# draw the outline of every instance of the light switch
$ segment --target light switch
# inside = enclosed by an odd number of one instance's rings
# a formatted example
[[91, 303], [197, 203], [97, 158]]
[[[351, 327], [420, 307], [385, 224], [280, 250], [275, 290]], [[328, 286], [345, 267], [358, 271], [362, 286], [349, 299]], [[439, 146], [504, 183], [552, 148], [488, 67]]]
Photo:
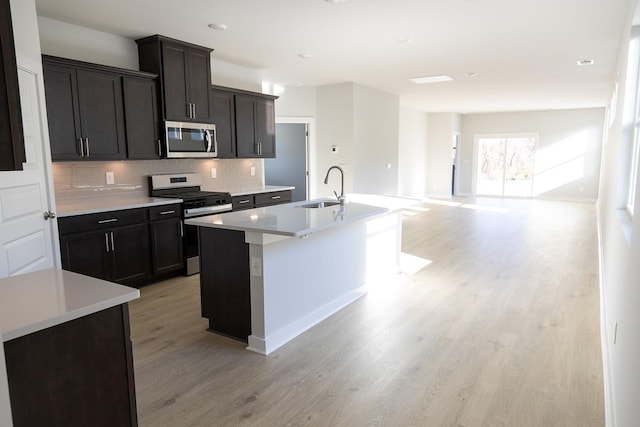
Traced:
[[211, 168], [211, 178], [215, 179], [217, 177], [217, 173], [216, 168]]
[[255, 167], [252, 166], [250, 169], [250, 174], [251, 176], [255, 176], [256, 171]]
[[112, 185], [115, 183], [114, 172], [110, 171], [106, 172], [106, 184], [108, 185]]

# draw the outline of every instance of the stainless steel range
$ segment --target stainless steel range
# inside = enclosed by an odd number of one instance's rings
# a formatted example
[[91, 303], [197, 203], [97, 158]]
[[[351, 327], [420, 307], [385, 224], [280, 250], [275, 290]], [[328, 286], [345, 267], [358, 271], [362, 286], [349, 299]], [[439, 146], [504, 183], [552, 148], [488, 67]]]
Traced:
[[185, 274], [190, 275], [199, 273], [199, 254], [198, 227], [184, 224], [184, 219], [232, 211], [231, 194], [223, 192], [200, 191], [201, 175], [192, 173], [181, 174], [154, 175], [149, 177], [150, 196], [156, 197], [179, 198], [183, 200], [182, 206], [183, 230], [183, 250], [185, 258]]

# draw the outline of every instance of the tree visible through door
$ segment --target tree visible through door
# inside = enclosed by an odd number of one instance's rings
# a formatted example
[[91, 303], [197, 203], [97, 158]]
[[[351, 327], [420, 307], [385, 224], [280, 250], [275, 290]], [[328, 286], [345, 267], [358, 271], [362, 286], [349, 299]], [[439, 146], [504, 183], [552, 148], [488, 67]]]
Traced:
[[523, 197], [531, 197], [533, 188], [533, 179], [536, 138], [532, 136], [499, 136], [495, 137], [478, 137], [476, 188], [476, 195]]

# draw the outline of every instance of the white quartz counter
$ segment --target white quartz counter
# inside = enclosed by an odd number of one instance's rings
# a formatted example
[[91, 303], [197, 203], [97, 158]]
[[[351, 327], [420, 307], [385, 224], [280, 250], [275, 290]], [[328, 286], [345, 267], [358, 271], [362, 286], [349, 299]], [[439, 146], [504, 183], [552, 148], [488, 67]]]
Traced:
[[301, 206], [314, 202], [312, 201], [296, 202], [208, 216], [185, 220], [186, 224], [199, 226], [279, 235], [295, 237], [300, 237], [331, 228], [347, 224], [352, 222], [383, 215], [389, 211], [387, 207], [373, 206], [348, 201], [344, 207], [337, 205], [321, 208], [306, 208]]
[[256, 188], [239, 188], [226, 190], [233, 196], [242, 196], [246, 195], [264, 193], [282, 191], [290, 190], [294, 190], [296, 188], [293, 186], [279, 186], [265, 185], [267, 186]]
[[35, 332], [137, 299], [140, 295], [138, 289], [128, 287], [59, 269], [47, 269], [0, 280], [0, 333], [4, 342]]
[[61, 199], [56, 201], [56, 213], [58, 217], [98, 213], [104, 212], [156, 206], [178, 203], [182, 203], [182, 199], [176, 198], [159, 198], [139, 196], [108, 196], [104, 197], [98, 197], [70, 199]]

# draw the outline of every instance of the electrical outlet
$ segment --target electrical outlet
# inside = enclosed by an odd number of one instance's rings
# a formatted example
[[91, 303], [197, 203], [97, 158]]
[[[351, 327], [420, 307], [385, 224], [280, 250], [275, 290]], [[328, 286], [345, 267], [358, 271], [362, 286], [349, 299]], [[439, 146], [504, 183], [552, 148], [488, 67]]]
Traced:
[[256, 277], [261, 277], [262, 275], [262, 267], [261, 258], [257, 257], [251, 257], [251, 274]]
[[114, 172], [110, 171], [106, 172], [106, 184], [108, 185], [112, 185], [115, 183]]
[[250, 169], [250, 174], [251, 176], [255, 176], [256, 171], [255, 167], [252, 166]]
[[216, 177], [217, 179], [217, 173], [216, 168], [211, 168], [211, 178], [215, 179]]

